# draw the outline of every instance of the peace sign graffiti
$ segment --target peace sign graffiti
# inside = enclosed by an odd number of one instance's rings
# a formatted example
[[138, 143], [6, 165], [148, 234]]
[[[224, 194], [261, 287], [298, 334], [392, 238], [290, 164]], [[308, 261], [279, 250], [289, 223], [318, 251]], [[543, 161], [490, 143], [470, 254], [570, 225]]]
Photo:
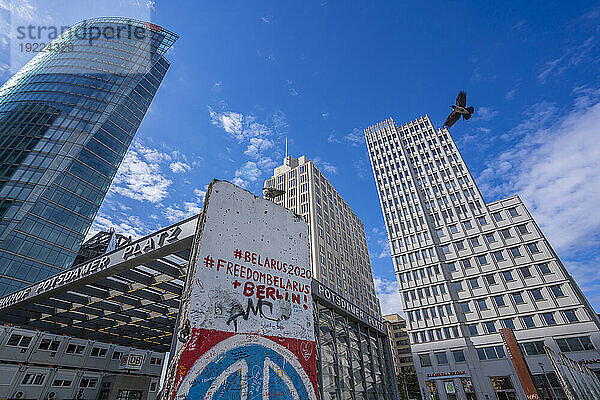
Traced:
[[188, 372], [175, 396], [177, 400], [190, 399], [215, 400], [225, 399], [246, 400], [251, 399], [274, 400], [316, 400], [314, 389], [308, 376], [293, 353], [286, 348], [264, 337], [244, 335], [236, 335], [217, 344], [198, 359]]

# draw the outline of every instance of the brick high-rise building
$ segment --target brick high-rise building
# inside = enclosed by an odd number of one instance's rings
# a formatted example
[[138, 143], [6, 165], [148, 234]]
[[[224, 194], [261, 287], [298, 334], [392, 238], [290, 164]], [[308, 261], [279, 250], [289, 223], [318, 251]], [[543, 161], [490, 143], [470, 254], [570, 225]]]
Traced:
[[565, 398], [543, 346], [563, 352], [575, 360], [592, 360], [587, 366], [600, 369], [600, 349], [599, 319], [577, 285], [567, 271], [521, 200], [517, 195], [489, 203], [485, 202], [447, 129], [435, 129], [427, 116], [399, 126], [390, 118], [364, 130], [385, 221], [396, 274], [403, 301], [417, 373], [426, 398], [443, 399], [525, 399], [525, 395], [499, 331], [503, 328], [512, 329], [531, 372], [534, 383], [543, 398]]
[[276, 197], [275, 202], [288, 208], [305, 218], [310, 228], [311, 258], [314, 278], [372, 315], [380, 317], [380, 307], [375, 292], [364, 226], [357, 216], [312, 161], [303, 156], [296, 159], [290, 156], [285, 157], [284, 164], [274, 169], [273, 177], [265, 181], [264, 187], [272, 187], [286, 191], [283, 195]]

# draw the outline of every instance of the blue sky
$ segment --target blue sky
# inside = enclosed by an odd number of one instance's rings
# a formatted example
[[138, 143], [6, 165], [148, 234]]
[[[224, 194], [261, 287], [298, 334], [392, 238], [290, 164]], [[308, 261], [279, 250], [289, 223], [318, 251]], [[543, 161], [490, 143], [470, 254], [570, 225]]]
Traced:
[[[592, 2], [367, 2], [299, 1], [295, 2], [214, 2], [116, 1], [113, 15], [149, 16], [153, 22], [181, 35], [168, 56], [171, 66], [95, 222], [94, 230], [114, 225], [118, 230], [139, 236], [200, 210], [206, 184], [213, 178], [227, 179], [242, 185], [257, 194], [275, 165], [281, 164], [286, 136], [292, 156], [305, 155], [314, 160], [365, 224], [374, 273], [384, 312], [401, 310], [377, 196], [361, 129], [392, 116], [398, 124], [428, 114], [438, 126], [443, 122], [459, 89], [464, 89], [476, 111], [474, 119], [453, 126], [452, 133], [487, 202], [519, 192], [560, 257], [598, 310], [600, 303], [599, 241], [600, 223], [600, 95], [599, 68], [600, 4]], [[37, 2], [18, 2], [20, 9], [3, 0], [0, 5], [35, 21], [51, 20]], [[10, 77], [6, 56], [2, 65], [2, 81]], [[108, 13], [107, 9], [85, 9], [86, 13]]]

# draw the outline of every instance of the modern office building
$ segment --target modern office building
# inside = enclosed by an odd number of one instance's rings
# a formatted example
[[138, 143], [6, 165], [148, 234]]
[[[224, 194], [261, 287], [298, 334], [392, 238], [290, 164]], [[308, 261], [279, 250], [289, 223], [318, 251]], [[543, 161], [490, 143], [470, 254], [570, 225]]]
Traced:
[[[71, 267], [81, 244], [120, 164], [169, 66], [164, 54], [177, 38], [175, 34], [150, 23], [123, 18], [96, 18], [76, 25], [54, 40], [47, 51], [39, 53], [0, 88], [0, 297]], [[103, 32], [96, 38], [94, 32]]]
[[302, 216], [309, 223], [313, 277], [323, 284], [362, 309], [376, 316], [381, 316], [379, 303], [375, 293], [369, 254], [366, 239], [364, 225], [314, 163], [305, 156], [297, 158], [286, 156], [283, 165], [275, 167], [273, 177], [265, 181], [264, 187], [269, 187], [284, 190], [285, 194], [279, 196], [274, 199], [276, 203], [284, 206]]
[[513, 330], [541, 398], [565, 399], [543, 346], [566, 354], [569, 358], [587, 363], [591, 369], [600, 369], [600, 338], [598, 317], [557, 256], [523, 203], [517, 195], [489, 203], [485, 202], [447, 129], [436, 129], [427, 116], [399, 126], [391, 118], [364, 130], [389, 240], [396, 274], [403, 302], [416, 367], [425, 398], [442, 399], [525, 399], [526, 395], [515, 366], [499, 331], [504, 327]]
[[[121, 398], [153, 399], [158, 395], [160, 370], [172, 343], [181, 297], [195, 239], [200, 215], [196, 215], [131, 242], [123, 241], [114, 249], [88, 260], [79, 266], [0, 299], [0, 324], [11, 324], [0, 330], [0, 398], [12, 398], [20, 392], [21, 399], [71, 398], [88, 399]], [[397, 390], [386, 328], [380, 318], [361, 309], [321, 283], [312, 279], [312, 292], [315, 336], [317, 343], [317, 376], [319, 399], [397, 400]], [[134, 365], [123, 356], [132, 354], [137, 361]], [[95, 247], [99, 239], [90, 239], [90, 247]]]
[[411, 351], [407, 325], [405, 319], [397, 314], [382, 315], [384, 324], [386, 325], [390, 341], [396, 375], [399, 376], [404, 372], [415, 371], [415, 368]]

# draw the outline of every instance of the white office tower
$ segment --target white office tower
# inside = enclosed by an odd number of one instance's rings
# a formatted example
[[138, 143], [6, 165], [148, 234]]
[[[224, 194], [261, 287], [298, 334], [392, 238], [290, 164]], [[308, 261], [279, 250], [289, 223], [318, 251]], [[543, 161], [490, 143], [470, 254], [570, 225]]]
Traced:
[[560, 261], [518, 195], [486, 204], [447, 129], [435, 129], [426, 116], [398, 127], [391, 118], [366, 129], [365, 134], [389, 239], [397, 279], [408, 324], [413, 355], [425, 398], [442, 399], [526, 399], [525, 394], [499, 330], [503, 328], [512, 329], [530, 370], [541, 398], [566, 399], [544, 349], [544, 345], [577, 361], [583, 360], [591, 368], [600, 368], [600, 322], [579, 288]]
[[273, 200], [277, 203], [284, 206], [302, 216], [310, 226], [311, 261], [314, 278], [343, 297], [370, 314], [377, 317], [381, 316], [379, 303], [375, 293], [368, 249], [365, 234], [364, 225], [312, 161], [303, 156], [297, 159], [286, 155], [283, 166], [275, 167], [273, 177], [265, 181], [264, 187], [273, 187], [286, 192]]

